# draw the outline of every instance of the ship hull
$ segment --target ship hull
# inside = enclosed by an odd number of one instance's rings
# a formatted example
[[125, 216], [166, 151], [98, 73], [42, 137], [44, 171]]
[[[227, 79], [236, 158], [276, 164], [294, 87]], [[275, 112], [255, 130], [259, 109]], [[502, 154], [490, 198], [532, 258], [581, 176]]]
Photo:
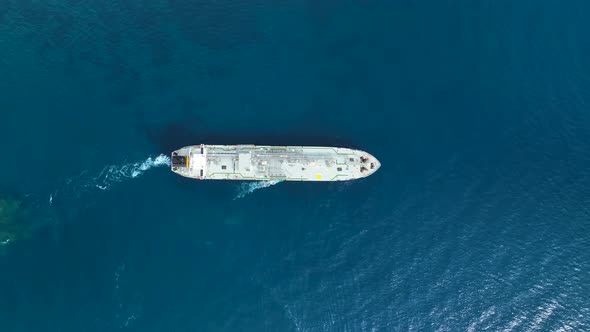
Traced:
[[381, 165], [379, 161], [370, 154], [363, 151], [345, 148], [327, 147], [292, 146], [229, 145], [206, 145], [202, 144], [184, 147], [172, 153], [171, 162], [172, 171], [182, 176], [203, 180], [259, 180], [310, 181], [344, 181], [367, 177], [377, 171]]

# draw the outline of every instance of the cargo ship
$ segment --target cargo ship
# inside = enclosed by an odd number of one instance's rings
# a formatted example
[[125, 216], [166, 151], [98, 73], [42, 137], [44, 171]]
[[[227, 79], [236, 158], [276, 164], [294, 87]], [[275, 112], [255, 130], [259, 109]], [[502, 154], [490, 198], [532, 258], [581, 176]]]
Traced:
[[364, 178], [376, 172], [381, 166], [380, 162], [373, 156], [366, 152], [347, 148], [329, 147], [297, 146], [229, 145], [208, 145], [203, 144], [184, 147], [173, 152], [171, 156], [171, 171], [185, 177], [202, 180], [255, 180], [316, 181], [343, 181]]

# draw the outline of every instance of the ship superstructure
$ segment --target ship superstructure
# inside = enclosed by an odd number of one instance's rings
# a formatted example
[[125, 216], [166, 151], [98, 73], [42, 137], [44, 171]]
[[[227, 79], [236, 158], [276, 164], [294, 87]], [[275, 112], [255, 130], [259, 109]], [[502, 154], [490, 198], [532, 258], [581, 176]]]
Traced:
[[184, 147], [173, 152], [171, 158], [171, 167], [173, 172], [186, 177], [203, 180], [207, 179], [216, 180], [276, 180], [299, 181], [342, 181], [367, 177], [379, 169], [381, 165], [377, 159], [370, 154], [363, 151], [346, 148], [328, 147], [293, 146], [230, 145], [208, 145], [202, 144]]

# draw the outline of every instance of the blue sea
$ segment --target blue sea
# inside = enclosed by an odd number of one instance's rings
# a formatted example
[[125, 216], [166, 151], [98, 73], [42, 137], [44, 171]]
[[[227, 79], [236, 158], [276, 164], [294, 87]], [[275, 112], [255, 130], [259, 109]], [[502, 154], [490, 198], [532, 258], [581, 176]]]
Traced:
[[[149, 331], [590, 331], [590, 2], [586, 0], [341, 0], [111, 0], [0, 0], [0, 332]], [[192, 181], [173, 174], [166, 165], [168, 153], [180, 147], [199, 143], [345, 146], [369, 151], [383, 163], [379, 171], [366, 179], [337, 183], [267, 183]]]

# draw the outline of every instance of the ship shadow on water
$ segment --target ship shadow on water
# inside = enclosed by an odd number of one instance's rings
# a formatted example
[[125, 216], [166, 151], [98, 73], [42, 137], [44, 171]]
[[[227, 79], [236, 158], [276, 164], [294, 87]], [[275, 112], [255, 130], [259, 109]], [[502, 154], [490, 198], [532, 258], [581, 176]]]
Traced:
[[184, 146], [200, 144], [218, 144], [225, 145], [246, 144], [265, 145], [288, 146], [330, 146], [339, 147], [358, 148], [354, 143], [337, 135], [330, 135], [305, 128], [295, 128], [283, 129], [281, 133], [273, 132], [258, 132], [244, 131], [224, 133], [216, 132], [198, 125], [198, 121], [188, 123], [184, 122], [172, 123], [158, 127], [145, 127], [144, 129], [148, 138], [164, 153], [169, 153]]

